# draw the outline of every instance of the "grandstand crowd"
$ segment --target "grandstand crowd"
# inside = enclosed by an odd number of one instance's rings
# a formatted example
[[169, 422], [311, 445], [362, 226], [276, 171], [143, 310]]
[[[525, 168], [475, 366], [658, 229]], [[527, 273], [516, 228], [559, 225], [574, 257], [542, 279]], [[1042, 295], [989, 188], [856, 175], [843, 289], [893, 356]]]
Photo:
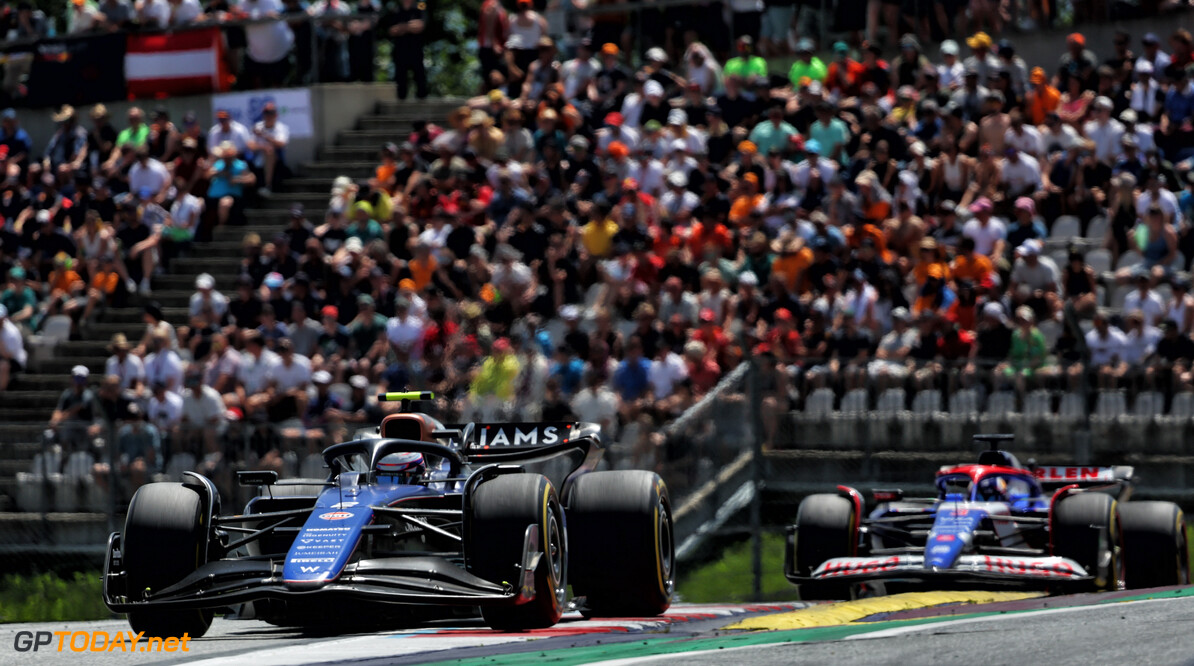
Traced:
[[380, 419], [377, 390], [433, 389], [442, 420], [582, 420], [600, 423], [634, 466], [658, 466], [666, 454], [658, 427], [690, 407], [744, 359], [759, 361], [766, 439], [772, 445], [782, 416], [815, 389], [882, 391], [887, 388], [997, 391], [1094, 387], [1179, 393], [1194, 391], [1194, 304], [1188, 274], [1194, 254], [1194, 38], [1182, 28], [1166, 36], [1117, 33], [1112, 43], [1092, 44], [1075, 31], [1058, 62], [1025, 63], [1011, 41], [981, 32], [931, 45], [918, 27], [886, 49], [876, 42], [826, 44], [824, 59], [809, 39], [790, 40], [796, 61], [784, 72], [771, 72], [755, 46], [783, 41], [759, 27], [736, 34], [730, 54], [693, 40], [678, 51], [655, 46], [634, 54], [601, 25], [562, 52], [527, 1], [509, 12], [481, 13], [495, 32], [481, 44], [485, 91], [439, 122], [421, 121], [379, 147], [375, 174], [366, 180], [337, 177], [324, 209], [293, 207], [275, 236], [245, 233], [240, 275], [221, 291], [212, 275], [197, 275], [186, 321], [170, 321], [152, 298], [151, 278], [214, 226], [241, 224], [257, 197], [279, 197], [286, 129], [269, 116], [252, 129], [221, 115], [211, 129], [131, 110], [125, 124], [109, 118], [104, 107], [59, 110], [59, 130], [46, 146], [33, 146], [13, 110], [0, 114], [2, 288], [0, 292], [0, 392], [28, 363], [23, 341], [55, 315], [68, 315], [76, 335], [117, 303], [144, 306], [146, 327], [141, 339], [112, 338], [103, 378], [76, 367], [51, 420], [59, 443], [72, 449], [90, 446], [105, 425], [135, 486], [178, 460], [223, 480], [240, 463], [300, 475], [310, 453]]

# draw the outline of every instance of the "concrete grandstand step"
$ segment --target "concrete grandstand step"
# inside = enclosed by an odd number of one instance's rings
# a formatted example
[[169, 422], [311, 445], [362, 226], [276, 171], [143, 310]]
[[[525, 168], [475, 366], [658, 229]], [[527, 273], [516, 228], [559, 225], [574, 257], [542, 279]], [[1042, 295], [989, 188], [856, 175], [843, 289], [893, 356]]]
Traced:
[[0, 459], [0, 477], [15, 477], [17, 473], [28, 471], [31, 463], [32, 455], [36, 455], [36, 451], [30, 455], [30, 459], [26, 460], [20, 459]]
[[[208, 273], [215, 277], [217, 286], [220, 290], [231, 289], [234, 285], [234, 279], [240, 268], [240, 261], [222, 265], [203, 265], [181, 272], [157, 276], [153, 278], [152, 285], [154, 290], [151, 298], [160, 302], [164, 306], [168, 305], [161, 300], [159, 292], [185, 291], [190, 292], [194, 291], [195, 276], [201, 273]], [[171, 307], [181, 307], [172, 304]]]
[[9, 409], [48, 408], [52, 410], [61, 394], [61, 390], [35, 390], [9, 389], [3, 393], [3, 412], [6, 417]]
[[413, 129], [413, 122], [417, 119], [431, 120], [437, 124], [442, 124], [444, 120], [423, 116], [419, 118], [410, 118], [394, 114], [366, 116], [359, 119], [358, 128], [362, 130], [391, 131], [397, 138], [393, 140], [397, 143], [407, 140]]
[[[55, 404], [51, 404], [47, 407], [6, 407], [2, 410], [3, 416], [6, 420], [20, 421], [40, 421], [47, 424], [57, 400], [55, 398]], [[7, 397], [7, 391], [4, 395]]]
[[100, 347], [105, 347], [110, 341], [111, 337], [117, 333], [123, 333], [131, 340], [139, 340], [146, 328], [144, 322], [125, 322], [121, 323], [99, 322], [93, 324], [88, 328], [84, 340], [102, 343]]
[[285, 221], [285, 215], [295, 203], [300, 203], [310, 210], [318, 210], [320, 215], [326, 207], [330, 197], [330, 191], [293, 191], [280, 193], [256, 204], [252, 207], [258, 210], [277, 211], [284, 217], [280, 218]]
[[[64, 356], [57, 352], [66, 349], [71, 345], [84, 344], [79, 342], [73, 342], [56, 349], [54, 357], [40, 362], [37, 368], [37, 374], [28, 374], [23, 376], [29, 378], [55, 374], [66, 375], [76, 365], [85, 365], [94, 375], [102, 372], [107, 359], [106, 355], [71, 357]], [[142, 312], [138, 307], [137, 312]], [[135, 344], [138, 340], [132, 340]]]
[[42, 447], [39, 441], [44, 431], [47, 427], [47, 423], [18, 424], [6, 424], [0, 428], [0, 459], [9, 460], [18, 460], [24, 463], [27, 467], [35, 455], [40, 452]]
[[221, 240], [209, 242], [199, 243], [194, 245], [188, 255], [179, 258], [194, 257], [224, 257], [240, 259], [244, 254], [241, 242], [238, 240]]
[[[250, 218], [251, 223], [243, 226], [224, 226], [213, 229], [212, 234], [213, 242], [226, 243], [236, 243], [238, 247], [248, 233], [257, 233], [263, 241], [270, 240], [284, 229], [286, 220], [284, 216], [278, 215], [272, 215], [255, 218]], [[322, 222], [322, 212], [319, 212], [319, 221]], [[273, 213], [282, 213], [282, 211], [269, 211]]]
[[430, 120], [438, 124], [445, 122], [448, 114], [456, 108], [467, 103], [467, 98], [459, 97], [439, 98], [423, 100], [405, 100], [379, 103], [375, 111], [375, 115], [388, 115], [397, 116], [405, 114], [410, 114]]
[[377, 163], [379, 159], [379, 152], [381, 144], [375, 147], [329, 146], [321, 149], [317, 152], [318, 158], [317, 162], [301, 164], [300, 173], [306, 173], [307, 165], [315, 165], [336, 162], [364, 162]]
[[[10, 385], [9, 390], [24, 391], [63, 391], [70, 383], [70, 368], [57, 372], [47, 372], [44, 367], [39, 367], [37, 373], [24, 373], [18, 376]], [[97, 374], [102, 368], [103, 364], [97, 369], [88, 368]], [[0, 421], [0, 428], [4, 425]]]
[[[103, 321], [109, 323], [134, 323], [143, 321], [144, 309], [140, 307], [127, 307], [125, 308], [109, 308], [104, 312]], [[163, 312], [168, 322], [183, 322], [187, 320], [189, 310], [185, 307], [163, 307]]]
[[[148, 298], [140, 298], [139, 304], [154, 301], [164, 308], [180, 308], [188, 306], [190, 297], [194, 291], [192, 278], [185, 280], [185, 288], [181, 287], [170, 288], [169, 284], [165, 286], [157, 286]], [[163, 276], [168, 279], [182, 279], [175, 276]], [[144, 324], [138, 333], [138, 337], [144, 332]]]
[[348, 147], [371, 148], [375, 150], [384, 143], [392, 141], [399, 142], [405, 138], [405, 134], [394, 130], [370, 129], [366, 130], [344, 130], [338, 136], [336, 142], [338, 146]]
[[[327, 162], [307, 163], [301, 166], [301, 178], [286, 180], [283, 186], [288, 189], [294, 187], [295, 181], [303, 181], [312, 180], [315, 184], [304, 189], [330, 192], [334, 178], [346, 176], [357, 182], [366, 181], [374, 175], [377, 162], [361, 161], [325, 161]], [[287, 197], [285, 192], [274, 195], [278, 197]]]
[[[58, 358], [71, 359], [72, 365], [79, 359], [89, 359], [100, 356], [107, 358], [107, 347], [110, 342], [110, 338], [101, 340], [96, 336], [86, 340], [74, 340], [57, 346], [54, 350], [54, 356]], [[130, 341], [139, 341], [146, 329], [143, 323], [135, 336], [129, 335]]]
[[[212, 257], [208, 256], [204, 253], [196, 253], [194, 256], [176, 259], [170, 266], [170, 275], [189, 277], [193, 280], [193, 276], [203, 272], [213, 272], [233, 269], [240, 264], [240, 260], [235, 257], [216, 256]], [[263, 238], [263, 241], [273, 240]]]
[[284, 182], [284, 190], [278, 196], [285, 197], [291, 192], [328, 192], [330, 196], [334, 178], [340, 175], [346, 175], [356, 180], [369, 177], [369, 170], [358, 169], [354, 172], [328, 172], [334, 175], [305, 175], [301, 177], [292, 178]]

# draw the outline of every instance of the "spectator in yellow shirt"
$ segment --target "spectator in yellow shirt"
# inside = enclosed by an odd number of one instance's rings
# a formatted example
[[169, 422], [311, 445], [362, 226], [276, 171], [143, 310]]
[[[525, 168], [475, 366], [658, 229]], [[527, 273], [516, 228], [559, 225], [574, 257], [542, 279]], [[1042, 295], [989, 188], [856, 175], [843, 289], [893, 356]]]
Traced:
[[503, 337], [494, 341], [490, 357], [485, 359], [470, 385], [469, 396], [472, 410], [483, 420], [496, 420], [506, 415], [514, 398], [516, 381], [522, 367], [517, 357], [512, 351], [512, 346], [509, 339]]
[[612, 249], [612, 240], [619, 230], [618, 224], [610, 215], [611, 209], [609, 205], [605, 204], [594, 203], [590, 216], [590, 221], [580, 228], [581, 243], [592, 257], [603, 258], [609, 256]]

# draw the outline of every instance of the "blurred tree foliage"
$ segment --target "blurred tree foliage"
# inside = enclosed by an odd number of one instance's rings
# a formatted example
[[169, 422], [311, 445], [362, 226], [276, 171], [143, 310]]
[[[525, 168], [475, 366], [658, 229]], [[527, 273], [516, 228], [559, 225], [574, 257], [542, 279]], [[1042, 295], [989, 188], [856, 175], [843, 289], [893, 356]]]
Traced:
[[[476, 22], [480, 12], [481, 0], [459, 0], [443, 3], [432, 1], [428, 3], [429, 16], [424, 34], [425, 38], [424, 58], [427, 69], [431, 96], [469, 96], [475, 94], [480, 84], [476, 42]], [[377, 55], [378, 80], [387, 81], [392, 79], [392, 65], [389, 40], [379, 39]]]

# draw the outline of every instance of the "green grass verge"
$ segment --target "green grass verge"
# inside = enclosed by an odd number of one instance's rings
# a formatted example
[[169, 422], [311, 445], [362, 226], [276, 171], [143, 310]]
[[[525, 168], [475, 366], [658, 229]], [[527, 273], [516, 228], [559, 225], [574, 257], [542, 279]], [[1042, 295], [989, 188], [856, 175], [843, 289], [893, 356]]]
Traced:
[[116, 617], [103, 605], [101, 591], [101, 573], [97, 571], [75, 572], [72, 577], [64, 578], [51, 572], [25, 575], [7, 574], [0, 581], [0, 623], [98, 620]]
[[[684, 602], [701, 603], [742, 602], [751, 600], [753, 581], [751, 561], [751, 542], [748, 540], [728, 548], [719, 560], [702, 566], [687, 574], [682, 571], [678, 587], [679, 596]], [[762, 561], [763, 574], [762, 585], [763, 599], [768, 600], [797, 598], [796, 589], [783, 575], [784, 541], [783, 535], [765, 534], [763, 538]]]
[[1189, 564], [1189, 570], [1194, 576], [1194, 525], [1187, 525], [1186, 529], [1187, 537], [1187, 544], [1189, 544], [1188, 552]]

